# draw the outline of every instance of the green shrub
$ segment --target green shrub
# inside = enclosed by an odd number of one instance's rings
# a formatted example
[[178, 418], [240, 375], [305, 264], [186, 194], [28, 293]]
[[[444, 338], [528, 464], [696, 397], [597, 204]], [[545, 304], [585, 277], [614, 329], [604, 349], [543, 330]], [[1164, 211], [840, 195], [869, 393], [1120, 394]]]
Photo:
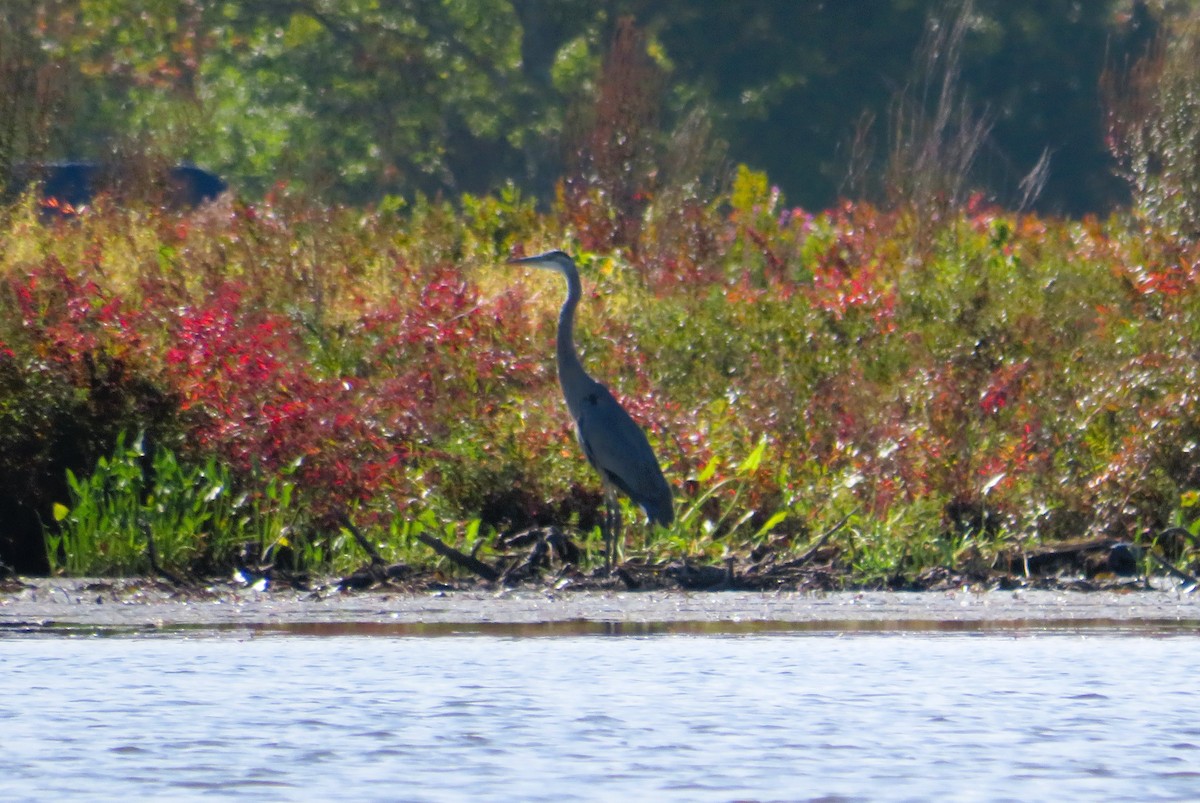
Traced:
[[[581, 455], [557, 385], [553, 354], [561, 283], [499, 265], [503, 248], [570, 246], [578, 231], [552, 233], [562, 210], [536, 213], [516, 194], [451, 203], [424, 200], [391, 212], [312, 208], [297, 198], [180, 218], [151, 211], [99, 210], [72, 224], [44, 226], [18, 214], [9, 220], [0, 261], [0, 507], [28, 511], [20, 530], [4, 517], [0, 557], [16, 563], [15, 543], [37, 552], [24, 571], [119, 572], [146, 570], [150, 533], [165, 567], [222, 574], [240, 560], [330, 571], [363, 559], [339, 523], [346, 514], [386, 555], [416, 562], [438, 560], [414, 537], [415, 527], [487, 554], [496, 539], [533, 524], [560, 524], [593, 548], [602, 505], [599, 482]], [[764, 176], [743, 169], [731, 195], [677, 219], [650, 204], [636, 249], [578, 253], [584, 285], [576, 336], [584, 362], [645, 427], [678, 497], [678, 524], [651, 537], [646, 555], [750, 559], [766, 550], [797, 551], [849, 515], [831, 545], [852, 577], [884, 581], [956, 560], [985, 560], [1009, 547], [1100, 532], [1142, 539], [1192, 515], [1180, 500], [1200, 486], [1196, 353], [1200, 338], [1197, 246], [1167, 230], [1112, 220], [1059, 221], [971, 205], [929, 229], [913, 225], [909, 212], [848, 203], [818, 215], [788, 207]]]
[[[285, 477], [272, 478], [263, 492], [256, 495], [235, 489], [231, 472], [212, 457], [200, 466], [182, 465], [173, 452], [162, 447], [147, 455], [143, 434], [127, 444], [124, 435], [119, 436], [112, 457], [101, 458], [92, 474], [80, 477], [67, 470], [68, 503], [53, 504], [54, 524], [46, 529], [47, 556], [52, 571], [78, 576], [146, 574], [152, 570], [152, 560], [171, 571], [213, 572], [241, 561], [268, 563], [273, 553], [299, 543], [297, 523], [300, 517], [292, 482]], [[305, 554], [317, 567], [324, 568], [324, 556], [318, 550]]]

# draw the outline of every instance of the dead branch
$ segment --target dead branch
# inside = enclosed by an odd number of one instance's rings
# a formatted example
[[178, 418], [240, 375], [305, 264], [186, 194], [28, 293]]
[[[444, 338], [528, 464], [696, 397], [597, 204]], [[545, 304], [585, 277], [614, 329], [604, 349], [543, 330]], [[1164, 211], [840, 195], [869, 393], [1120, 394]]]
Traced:
[[489, 582], [496, 582], [500, 576], [498, 572], [487, 564], [446, 544], [439, 539], [426, 533], [417, 533], [415, 537], [440, 555], [447, 558], [458, 565], [476, 574]]
[[849, 520], [858, 510], [853, 510], [819, 536], [809, 549], [793, 560], [780, 564], [779, 568], [784, 569], [799, 568], [808, 563], [834, 534], [844, 527]]

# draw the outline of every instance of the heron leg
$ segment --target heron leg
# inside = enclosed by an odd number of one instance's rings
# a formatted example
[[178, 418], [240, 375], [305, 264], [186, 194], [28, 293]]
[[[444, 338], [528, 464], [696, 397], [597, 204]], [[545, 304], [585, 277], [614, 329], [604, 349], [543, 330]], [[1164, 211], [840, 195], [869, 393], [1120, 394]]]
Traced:
[[606, 571], [610, 573], [615, 566], [621, 538], [622, 518], [619, 502], [617, 498], [615, 489], [605, 487], [605, 501], [606, 511], [604, 532], [605, 544], [605, 563]]

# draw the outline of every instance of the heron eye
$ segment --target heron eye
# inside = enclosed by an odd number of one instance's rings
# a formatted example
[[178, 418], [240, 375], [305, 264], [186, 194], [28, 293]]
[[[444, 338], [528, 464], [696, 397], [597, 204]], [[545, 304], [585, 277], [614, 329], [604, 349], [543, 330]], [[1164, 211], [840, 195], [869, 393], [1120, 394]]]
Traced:
[[598, 403], [598, 396], [595, 394], [590, 394], [586, 397], [586, 401], [590, 404], [594, 406]]

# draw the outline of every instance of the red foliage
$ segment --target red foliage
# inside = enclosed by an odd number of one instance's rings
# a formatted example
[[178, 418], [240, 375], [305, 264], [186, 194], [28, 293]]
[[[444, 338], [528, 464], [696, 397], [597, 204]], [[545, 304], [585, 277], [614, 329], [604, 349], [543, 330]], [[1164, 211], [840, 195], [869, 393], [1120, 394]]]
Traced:
[[993, 371], [989, 383], [980, 398], [979, 406], [985, 414], [994, 414], [1007, 407], [1019, 391], [1022, 378], [1030, 368], [1029, 360], [1018, 364], [1000, 367]]
[[10, 284], [25, 335], [31, 340], [39, 357], [77, 377], [102, 352], [107, 358], [124, 359], [141, 348], [142, 341], [135, 327], [134, 316], [127, 312], [120, 298], [106, 296], [96, 282], [83, 275], [71, 275], [55, 257], [49, 257], [43, 264], [20, 279], [12, 278]]
[[168, 372], [192, 424], [192, 435], [197, 448], [219, 452], [242, 472], [260, 469], [272, 474], [299, 460], [303, 484], [332, 496], [326, 500], [335, 504], [371, 495], [406, 453], [405, 444], [384, 438], [373, 399], [350, 380], [318, 378], [312, 374], [299, 333], [292, 322], [268, 311], [248, 309], [239, 287], [227, 283], [201, 306], [178, 309], [172, 325], [173, 345], [166, 354]]
[[839, 320], [851, 314], [866, 314], [873, 322], [877, 333], [884, 334], [894, 330], [896, 298], [888, 270], [895, 266], [885, 266], [881, 260], [881, 240], [891, 231], [892, 221], [881, 216], [871, 207], [845, 204], [829, 216], [837, 233], [834, 241], [811, 267], [813, 278], [808, 292], [812, 305]]

